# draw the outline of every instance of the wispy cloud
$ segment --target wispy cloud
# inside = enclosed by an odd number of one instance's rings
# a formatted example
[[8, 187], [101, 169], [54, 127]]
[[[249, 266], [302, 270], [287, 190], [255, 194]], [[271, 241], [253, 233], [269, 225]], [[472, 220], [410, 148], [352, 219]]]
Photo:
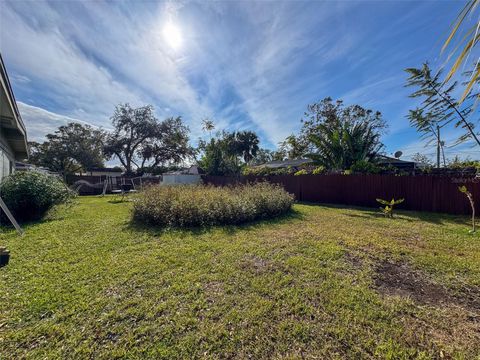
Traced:
[[[258, 132], [264, 145], [271, 147], [298, 128], [307, 104], [329, 96], [381, 110], [391, 125], [392, 133], [405, 130], [406, 95], [403, 86], [403, 68], [421, 63], [435, 47], [430, 40], [438, 34], [426, 35], [432, 22], [450, 18], [445, 10], [453, 5], [440, 4], [433, 10], [424, 4], [348, 2], [114, 2], [56, 2], [2, 1], [0, 5], [0, 48], [8, 66], [15, 92], [32, 138], [39, 138], [55, 124], [76, 119], [106, 128], [115, 105], [127, 101], [134, 105], [153, 104], [160, 118], [181, 115], [191, 128], [193, 140], [202, 135], [201, 118], [208, 117], [214, 120], [218, 129], [250, 129]], [[162, 30], [168, 20], [178, 25], [183, 37], [182, 47], [174, 50], [165, 41]], [[412, 138], [399, 140], [391, 136], [386, 139], [391, 149], [412, 142]], [[44, 120], [35, 122], [34, 115]]]
[[17, 104], [23, 120], [27, 129], [27, 136], [29, 141], [44, 142], [46, 134], [52, 133], [61, 126], [71, 122], [75, 122], [93, 125], [80, 119], [67, 116], [60, 115], [56, 113], [50, 112], [44, 109], [26, 104], [22, 102], [18, 101]]

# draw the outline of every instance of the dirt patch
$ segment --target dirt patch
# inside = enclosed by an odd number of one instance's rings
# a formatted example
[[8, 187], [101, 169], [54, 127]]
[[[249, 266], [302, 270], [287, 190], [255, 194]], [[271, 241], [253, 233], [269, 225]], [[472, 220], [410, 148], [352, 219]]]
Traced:
[[360, 269], [363, 267], [364, 263], [364, 259], [358, 255], [354, 253], [349, 252], [345, 252], [343, 255], [343, 259], [351, 268], [356, 269]]
[[413, 269], [407, 262], [396, 262], [389, 260], [381, 262], [376, 268], [374, 279], [376, 287], [382, 294], [409, 297], [418, 303], [438, 306], [445, 305], [455, 305], [464, 307], [471, 311], [480, 311], [480, 289], [463, 289], [457, 294], [452, 294], [451, 291], [444, 286], [433, 281], [423, 272]]

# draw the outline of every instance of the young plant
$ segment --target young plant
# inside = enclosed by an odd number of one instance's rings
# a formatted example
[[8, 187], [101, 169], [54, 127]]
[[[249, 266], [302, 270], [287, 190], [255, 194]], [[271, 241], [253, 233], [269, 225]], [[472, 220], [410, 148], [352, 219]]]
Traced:
[[468, 190], [465, 185], [458, 187], [459, 191], [464, 194], [468, 199], [469, 200], [472, 211], [472, 229], [471, 231], [472, 233], [476, 231], [475, 218], [475, 206], [473, 198], [473, 196]]
[[395, 200], [393, 197], [391, 201], [387, 201], [382, 199], [377, 198], [376, 201], [383, 205], [385, 205], [385, 207], [380, 207], [380, 209], [384, 215], [384, 216], [389, 218], [393, 218], [393, 210], [395, 205], [399, 204], [404, 202], [404, 198]]

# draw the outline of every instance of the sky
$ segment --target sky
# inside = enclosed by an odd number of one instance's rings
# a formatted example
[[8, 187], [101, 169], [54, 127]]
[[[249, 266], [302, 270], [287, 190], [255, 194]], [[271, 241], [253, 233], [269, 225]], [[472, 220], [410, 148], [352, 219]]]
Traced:
[[[444, 65], [446, 55], [441, 53], [441, 47], [456, 16], [464, 4], [460, 1], [225, 1], [133, 2], [123, 1], [0, 1], [0, 50], [6, 65], [21, 115], [26, 125], [29, 140], [42, 141], [46, 134], [71, 121], [79, 121], [109, 130], [111, 116], [117, 103], [129, 103], [134, 106], [153, 105], [159, 119], [180, 115], [190, 128], [193, 143], [203, 135], [201, 121], [205, 118], [213, 119], [217, 130], [253, 130], [259, 135], [262, 147], [273, 149], [288, 135], [298, 132], [306, 105], [328, 97], [382, 112], [390, 128], [382, 137], [387, 155], [401, 150], [406, 160], [417, 151], [433, 157], [435, 145], [427, 146], [416, 131], [410, 127], [406, 114], [417, 105], [417, 101], [408, 97], [411, 89], [405, 87], [407, 67], [419, 67], [427, 59], [434, 69]], [[450, 148], [459, 132], [445, 128], [447, 155], [478, 158], [478, 151], [467, 144]]]

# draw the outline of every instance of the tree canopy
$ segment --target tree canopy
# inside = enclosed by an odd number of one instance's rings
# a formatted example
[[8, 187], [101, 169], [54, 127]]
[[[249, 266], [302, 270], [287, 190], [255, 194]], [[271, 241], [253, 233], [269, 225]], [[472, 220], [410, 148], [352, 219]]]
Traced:
[[305, 148], [305, 155], [319, 164], [331, 169], [350, 169], [356, 162], [371, 161], [383, 150], [383, 145], [380, 139], [381, 135], [386, 128], [386, 123], [380, 112], [366, 109], [359, 105], [345, 106], [341, 100], [334, 101], [329, 97], [308, 106], [303, 121], [303, 126], [299, 137]]
[[122, 104], [117, 106], [111, 119], [114, 129], [107, 136], [104, 150], [108, 158], [116, 157], [121, 162], [127, 173], [133, 173], [134, 166], [140, 170], [146, 166], [150, 167], [160, 165], [164, 165], [170, 162], [177, 163], [192, 155], [192, 148], [188, 145], [189, 137], [189, 129], [183, 123], [180, 117], [167, 119], [161, 122], [155, 117], [153, 107], [149, 105], [133, 109], [129, 104]]
[[200, 141], [199, 145], [199, 149], [202, 155], [198, 162], [207, 174], [216, 175], [220, 175], [239, 174], [242, 164], [248, 164], [256, 157], [259, 150], [259, 141], [258, 137], [255, 133], [250, 131], [228, 132], [224, 131], [208, 141]]
[[104, 167], [103, 144], [104, 134], [101, 130], [96, 129], [91, 126], [78, 123], [69, 123], [61, 127], [52, 134], [46, 134], [46, 141], [42, 143], [34, 142], [29, 142], [30, 152], [30, 156], [29, 160], [32, 164], [48, 168], [52, 171], [60, 173], [63, 175], [73, 174], [82, 170], [93, 167]]

